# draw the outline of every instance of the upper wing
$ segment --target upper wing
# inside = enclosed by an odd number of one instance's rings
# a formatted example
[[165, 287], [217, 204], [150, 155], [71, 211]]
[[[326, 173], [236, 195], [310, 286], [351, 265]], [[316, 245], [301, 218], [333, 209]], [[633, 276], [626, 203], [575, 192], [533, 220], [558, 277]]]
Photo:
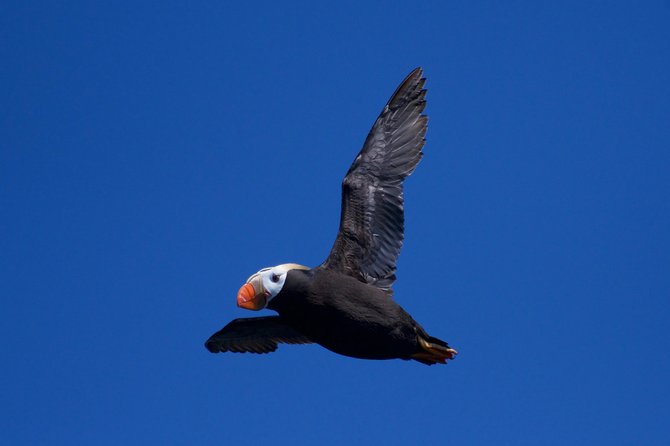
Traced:
[[416, 68], [400, 85], [375, 122], [361, 151], [353, 162], [342, 183], [342, 205], [339, 232], [329, 256], [321, 267], [338, 271], [390, 292], [395, 279], [396, 261], [403, 243], [404, 220], [403, 201], [403, 180], [413, 172], [421, 157], [427, 125], [427, 116], [422, 114], [425, 107], [425, 92], [422, 68]]
[[267, 317], [243, 318], [233, 320], [222, 329], [213, 335], [206, 341], [205, 346], [210, 352], [214, 353], [231, 351], [236, 352], [269, 353], [277, 350], [277, 343], [298, 344], [313, 343], [310, 339], [299, 333], [285, 323], [280, 316], [269, 316]]

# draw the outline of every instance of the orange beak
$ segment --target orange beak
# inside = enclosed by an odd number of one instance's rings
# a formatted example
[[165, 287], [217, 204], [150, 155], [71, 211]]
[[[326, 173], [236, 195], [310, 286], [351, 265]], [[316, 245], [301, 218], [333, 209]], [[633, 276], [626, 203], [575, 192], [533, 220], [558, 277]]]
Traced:
[[253, 277], [239, 289], [237, 296], [237, 305], [241, 308], [258, 311], [266, 307], [268, 294], [264, 289], [260, 276]]

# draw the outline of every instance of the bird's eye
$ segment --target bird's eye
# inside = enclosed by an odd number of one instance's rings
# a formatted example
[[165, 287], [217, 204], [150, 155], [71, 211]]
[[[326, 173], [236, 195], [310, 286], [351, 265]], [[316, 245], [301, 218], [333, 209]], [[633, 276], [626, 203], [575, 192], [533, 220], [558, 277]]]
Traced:
[[273, 273], [270, 277], [272, 282], [276, 283], [278, 282], [280, 278], [277, 274]]

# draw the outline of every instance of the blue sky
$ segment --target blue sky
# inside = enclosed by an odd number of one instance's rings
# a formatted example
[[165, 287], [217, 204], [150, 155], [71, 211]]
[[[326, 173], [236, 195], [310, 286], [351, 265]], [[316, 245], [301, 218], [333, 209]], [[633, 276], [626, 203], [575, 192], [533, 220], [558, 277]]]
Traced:
[[[670, 445], [670, 329], [670, 235], [670, 4], [668, 2], [340, 2], [336, 4], [260, 2], [128, 2], [124, 4], [3, 2], [0, 17], [0, 132], [0, 268], [1, 322], [0, 438], [3, 444], [276, 444], [631, 445]], [[395, 298], [431, 333], [450, 342], [461, 354], [445, 368], [401, 361], [364, 361], [338, 356], [317, 346], [283, 346], [272, 355], [211, 355], [202, 342], [232, 318], [255, 315], [235, 307], [235, 291], [253, 271], [287, 261], [316, 265], [326, 257], [338, 229], [340, 182], [380, 110], [401, 79], [415, 66], [423, 66], [427, 77], [429, 126], [424, 159], [406, 185], [406, 241], [399, 262]]]

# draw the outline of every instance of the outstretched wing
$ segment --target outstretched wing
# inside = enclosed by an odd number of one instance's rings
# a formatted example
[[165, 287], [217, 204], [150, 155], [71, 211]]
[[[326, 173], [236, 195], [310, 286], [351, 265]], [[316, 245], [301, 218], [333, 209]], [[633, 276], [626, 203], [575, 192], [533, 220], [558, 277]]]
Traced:
[[279, 343], [294, 344], [304, 344], [313, 343], [310, 339], [301, 334], [285, 323], [280, 316], [270, 316], [266, 317], [246, 318], [234, 319], [222, 329], [213, 335], [206, 341], [205, 346], [211, 353], [228, 352], [236, 352], [267, 353], [275, 351]]
[[401, 84], [391, 98], [374, 124], [361, 151], [353, 162], [342, 183], [342, 205], [339, 232], [329, 256], [320, 267], [341, 272], [390, 292], [395, 279], [396, 263], [404, 238], [403, 180], [413, 172], [421, 158], [428, 117], [422, 114], [425, 107], [425, 93], [422, 68], [416, 68]]

